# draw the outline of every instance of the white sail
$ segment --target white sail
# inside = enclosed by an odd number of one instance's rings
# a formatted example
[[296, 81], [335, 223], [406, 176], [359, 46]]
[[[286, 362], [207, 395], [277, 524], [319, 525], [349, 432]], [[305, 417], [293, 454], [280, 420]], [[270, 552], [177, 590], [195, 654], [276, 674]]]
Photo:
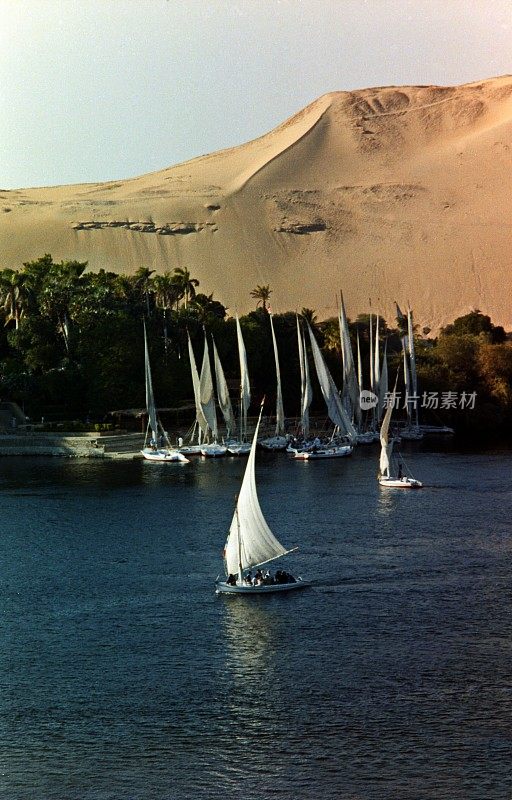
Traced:
[[247, 414], [251, 399], [249, 375], [248, 370], [246, 352], [239, 320], [238, 316], [236, 317], [237, 337], [239, 354], [240, 372], [241, 379], [240, 390], [240, 400], [241, 404], [240, 415], [240, 434], [242, 439], [247, 435]]
[[341, 432], [347, 435], [351, 441], [355, 441], [357, 436], [356, 431], [344, 408], [337, 388], [325, 362], [310, 326], [308, 325], [309, 333], [314, 360], [322, 394], [326, 403], [329, 417], [334, 424], [339, 428]]
[[379, 315], [377, 315], [376, 320], [375, 340], [374, 363], [374, 391], [376, 395], [379, 395], [380, 366], [379, 336]]
[[273, 323], [273, 317], [270, 313], [270, 321], [275, 360], [276, 376], [277, 387], [276, 392], [276, 422], [275, 435], [280, 436], [284, 435], [285, 429], [285, 421], [280, 373], [279, 357], [278, 353], [277, 344]]
[[360, 420], [360, 405], [359, 400], [360, 390], [357, 379], [351, 343], [347, 317], [342, 292], [340, 292], [341, 299], [339, 321], [341, 346], [343, 369], [343, 384], [342, 395], [346, 407], [353, 419]]
[[379, 379], [379, 392], [378, 415], [378, 419], [381, 419], [387, 393], [388, 393], [388, 375], [387, 352], [387, 338], [384, 347], [382, 367]]
[[206, 419], [201, 405], [200, 382], [190, 336], [188, 332], [188, 346], [191, 371], [196, 410], [196, 419], [199, 427], [204, 437], [206, 436], [209, 428], [207, 419]]
[[358, 377], [359, 391], [363, 390], [363, 383], [362, 364], [359, 334], [359, 330], [357, 330], [357, 373]]
[[[416, 399], [417, 397], [418, 386], [417, 383], [417, 376], [415, 354], [415, 348], [413, 334], [413, 318], [411, 309], [408, 309], [407, 315], [408, 325], [408, 346], [410, 365], [412, 392]], [[418, 401], [415, 399], [414, 401], [416, 421], [416, 425], [418, 425]]]
[[370, 379], [370, 389], [373, 393], [374, 389], [374, 369], [373, 346], [373, 316], [370, 312], [369, 319], [369, 345], [370, 349], [369, 356], [370, 363], [369, 367]]
[[410, 372], [408, 358], [408, 354], [406, 342], [408, 337], [402, 337], [403, 355], [404, 374], [406, 398], [406, 409], [408, 425], [409, 427], [412, 423], [411, 408], [411, 403], [410, 398], [412, 394], [412, 388]]
[[146, 400], [146, 405], [149, 421], [149, 426], [151, 430], [153, 442], [157, 445], [158, 439], [158, 426], [157, 417], [152, 384], [152, 380], [146, 330], [145, 322], [144, 324], [145, 365], [145, 378]]
[[380, 457], [380, 473], [382, 477], [390, 477], [390, 464], [393, 447], [393, 439], [389, 437], [389, 430], [392, 413], [394, 407], [396, 394], [397, 378], [394, 387], [382, 424], [380, 431], [381, 452]]
[[312, 400], [312, 390], [310, 378], [305, 339], [300, 327], [298, 315], [296, 319], [297, 325], [298, 347], [301, 378], [301, 428], [303, 436], [307, 438], [309, 434], [309, 410]]
[[227, 432], [227, 438], [229, 438], [235, 429], [235, 421], [227, 384], [222, 366], [215, 343], [212, 336], [216, 380], [217, 394], [219, 405], [225, 421]]
[[255, 474], [255, 460], [257, 439], [261, 417], [260, 411], [245, 472], [225, 547], [224, 556], [226, 574], [239, 574], [244, 570], [252, 568], [284, 555], [288, 552], [279, 542], [270, 529], [264, 517], [260, 507], [256, 489]]
[[217, 441], [217, 420], [215, 404], [215, 398], [211, 370], [206, 332], [205, 331], [203, 359], [199, 383], [200, 401], [201, 406], [204, 416], [213, 435], [214, 440]]

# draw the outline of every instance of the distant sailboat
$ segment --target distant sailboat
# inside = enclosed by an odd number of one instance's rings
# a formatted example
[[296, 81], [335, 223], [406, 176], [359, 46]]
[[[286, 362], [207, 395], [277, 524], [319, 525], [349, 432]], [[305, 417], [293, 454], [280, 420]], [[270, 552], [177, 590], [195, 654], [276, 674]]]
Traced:
[[251, 400], [250, 385], [245, 346], [238, 316], [237, 315], [236, 320], [237, 338], [239, 355], [240, 371], [240, 403], [239, 426], [239, 439], [235, 441], [229, 442], [227, 444], [229, 452], [234, 455], [248, 455], [250, 451], [251, 445], [247, 441], [247, 415]]
[[271, 578], [258, 571], [251, 580], [251, 570], [262, 566], [291, 552], [280, 543], [269, 528], [260, 507], [256, 489], [255, 472], [255, 463], [257, 439], [263, 409], [261, 408], [253, 438], [248, 461], [223, 554], [226, 576], [226, 580], [216, 580], [216, 593], [258, 594], [296, 590], [309, 586], [310, 582], [294, 577], [280, 570]]
[[[320, 446], [315, 442], [310, 450], [297, 452], [295, 457], [308, 460], [312, 458], [343, 457], [351, 454], [357, 438], [357, 433], [343, 405], [340, 395], [326, 364], [312, 330], [308, 324], [309, 336], [316, 370], [322, 394], [326, 403], [328, 416], [334, 425], [337, 440], [324, 447]], [[344, 443], [339, 443], [339, 439], [344, 439]]]
[[[390, 436], [390, 423], [396, 395], [396, 389], [397, 381], [395, 381], [395, 386], [386, 411], [382, 424], [380, 433], [381, 449], [378, 481], [381, 486], [392, 488], [421, 488], [423, 484], [411, 476], [402, 474], [403, 467], [400, 461], [397, 465], [397, 460], [392, 457], [394, 443], [394, 439]], [[396, 468], [396, 475], [391, 473], [392, 466]]]
[[230, 439], [236, 427], [232, 406], [227, 383], [221, 361], [212, 335], [212, 341], [216, 379], [217, 395], [219, 406], [223, 415], [226, 427], [226, 440]]
[[279, 357], [273, 322], [273, 315], [269, 313], [275, 361], [276, 377], [276, 424], [274, 436], [263, 439], [258, 443], [265, 449], [275, 451], [285, 450], [288, 443], [288, 439], [285, 435], [285, 419], [282, 395], [282, 391], [280, 373]]
[[201, 450], [201, 454], [205, 457], [213, 458], [225, 455], [227, 451], [227, 446], [218, 442], [218, 432], [214, 390], [211, 370], [207, 338], [205, 331], [204, 340], [203, 360], [199, 384], [199, 394], [201, 407], [205, 418], [208, 424], [208, 428], [214, 440], [203, 443]]
[[[144, 325], [145, 365], [146, 405], [148, 416], [148, 424], [146, 430], [145, 440], [141, 453], [144, 459], [153, 462], [182, 462], [187, 463], [188, 459], [180, 452], [171, 448], [167, 435], [158, 418], [154, 398], [146, 330], [145, 323]], [[163, 444], [168, 446], [161, 446]]]

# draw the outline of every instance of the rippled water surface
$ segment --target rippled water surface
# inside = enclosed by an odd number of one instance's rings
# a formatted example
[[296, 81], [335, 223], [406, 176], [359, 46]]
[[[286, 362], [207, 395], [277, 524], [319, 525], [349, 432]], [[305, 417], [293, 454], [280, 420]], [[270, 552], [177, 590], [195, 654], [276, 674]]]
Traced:
[[295, 594], [258, 597], [216, 597], [213, 588], [245, 461], [226, 459], [184, 465], [45, 459], [3, 459], [1, 463], [0, 572], [0, 797], [5, 800], [213, 800], [228, 798], [300, 800], [403, 800], [510, 800], [512, 796], [512, 454], [410, 453], [415, 474], [430, 486], [419, 492], [382, 491], [376, 484], [377, 451], [362, 448], [350, 459], [298, 464], [282, 455], [262, 454], [257, 463], [260, 500], [270, 525], [284, 544], [301, 548], [287, 560], [290, 569], [314, 580], [314, 587]]

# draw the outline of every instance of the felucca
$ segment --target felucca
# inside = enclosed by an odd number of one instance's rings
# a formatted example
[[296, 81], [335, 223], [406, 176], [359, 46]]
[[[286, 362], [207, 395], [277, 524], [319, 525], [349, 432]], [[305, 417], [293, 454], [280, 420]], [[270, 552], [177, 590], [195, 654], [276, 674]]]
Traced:
[[263, 407], [262, 405], [254, 434], [244, 476], [223, 554], [226, 576], [226, 580], [216, 580], [216, 593], [258, 594], [298, 590], [310, 585], [310, 582], [292, 576], [285, 572], [278, 570], [272, 577], [259, 570], [253, 578], [251, 571], [290, 553], [277, 539], [270, 529], [264, 517], [258, 501], [255, 478], [255, 461], [257, 440]]

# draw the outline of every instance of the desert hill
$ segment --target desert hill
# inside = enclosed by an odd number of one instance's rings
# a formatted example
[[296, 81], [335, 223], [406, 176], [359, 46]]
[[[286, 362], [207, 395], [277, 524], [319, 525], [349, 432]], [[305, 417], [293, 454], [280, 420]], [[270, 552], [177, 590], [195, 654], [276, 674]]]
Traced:
[[255, 307], [248, 293], [257, 284], [271, 284], [273, 311], [314, 308], [320, 318], [336, 313], [336, 293], [343, 287], [349, 317], [368, 310], [368, 302], [391, 322], [394, 318], [394, 301], [413, 307], [418, 324], [435, 329], [476, 307], [491, 315], [494, 322], [512, 330], [512, 228], [510, 220], [512, 189], [512, 77], [503, 77], [459, 86], [386, 87], [326, 94], [270, 132], [251, 142], [132, 179], [113, 182], [1, 191], [0, 265], [15, 268], [48, 252], [55, 259], [88, 260], [90, 268], [130, 273], [142, 265], [162, 272], [182, 265], [200, 280], [202, 292], [212, 293], [235, 313]]

